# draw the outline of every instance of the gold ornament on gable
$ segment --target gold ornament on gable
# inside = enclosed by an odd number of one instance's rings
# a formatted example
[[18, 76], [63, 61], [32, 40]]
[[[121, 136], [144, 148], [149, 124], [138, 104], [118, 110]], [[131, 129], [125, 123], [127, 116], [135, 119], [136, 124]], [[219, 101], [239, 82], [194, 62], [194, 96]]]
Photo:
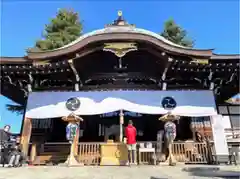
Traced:
[[136, 43], [124, 43], [120, 42], [118, 43], [105, 43], [104, 46], [103, 51], [108, 51], [113, 53], [118, 57], [120, 58], [124, 56], [129, 52], [134, 51], [138, 50], [137, 49]]

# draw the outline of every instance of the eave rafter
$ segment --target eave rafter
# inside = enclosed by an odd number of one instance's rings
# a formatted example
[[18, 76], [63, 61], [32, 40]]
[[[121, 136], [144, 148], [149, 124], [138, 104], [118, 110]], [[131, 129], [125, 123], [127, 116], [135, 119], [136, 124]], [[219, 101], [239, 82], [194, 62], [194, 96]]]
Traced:
[[68, 62], [66, 61], [62, 61], [60, 62], [56, 62], [45, 64], [40, 64], [22, 65], [1, 65], [2, 73], [7, 75], [10, 74], [28, 75], [30, 72], [32, 75], [39, 74], [46, 74], [57, 73], [61, 72], [70, 71], [70, 69], [68, 69]]
[[74, 60], [75, 60], [80, 57], [78, 56], [80, 55], [76, 54], [76, 57], [73, 59], [68, 60], [68, 63], [73, 72], [73, 73], [75, 76], [76, 81], [75, 86], [75, 91], [79, 91], [80, 87], [84, 86], [83, 85], [82, 81], [78, 72], [76, 68], [75, 69]]
[[[166, 80], [167, 84], [171, 86], [175, 83], [180, 89], [182, 84], [183, 85], [187, 87], [187, 86], [193, 84], [191, 85], [195, 84], [196, 88], [197, 88], [199, 82], [199, 88], [204, 89], [208, 89], [218, 91], [224, 86], [222, 85], [231, 85], [235, 79], [240, 78], [238, 77], [239, 71], [239, 61], [230, 61], [224, 63], [220, 62], [217, 62], [214, 60], [207, 63], [199, 63], [193, 62], [187, 59], [183, 60], [179, 60], [174, 58], [174, 63], [172, 63], [171, 68], [168, 70], [170, 78]], [[216, 94], [220, 94], [217, 91]]]
[[[20, 80], [13, 77], [15, 76], [8, 75], [6, 76], [1, 77], [1, 87], [3, 91], [1, 91], [1, 94], [6, 92], [4, 91], [7, 90], [11, 88], [12, 88], [16, 91], [18, 90], [22, 92], [23, 92], [23, 96], [24, 98], [27, 97], [28, 93], [28, 91], [26, 89], [24, 84], [22, 84], [27, 82], [24, 80]], [[9, 93], [8, 91], [7, 93]]]

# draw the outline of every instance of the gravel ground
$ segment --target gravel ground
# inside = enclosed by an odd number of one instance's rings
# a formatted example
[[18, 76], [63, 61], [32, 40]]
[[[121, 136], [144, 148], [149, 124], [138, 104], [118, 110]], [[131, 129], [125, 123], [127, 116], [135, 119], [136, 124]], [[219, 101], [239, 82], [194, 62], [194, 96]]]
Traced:
[[[235, 177], [231, 177], [231, 179], [236, 179], [240, 177], [236, 175], [236, 171], [240, 171], [238, 166], [220, 166], [220, 170], [218, 166], [201, 166], [193, 165], [189, 166], [185, 165], [179, 165], [174, 167], [166, 166], [141, 166], [123, 167], [115, 166], [109, 167], [105, 166], [99, 167], [90, 167], [86, 166], [82, 167], [70, 167], [72, 168], [61, 166], [47, 166], [12, 168], [0, 168], [0, 179], [191, 179], [224, 178], [229, 178], [229, 175], [235, 175]], [[218, 173], [222, 171], [221, 176], [223, 176], [225, 170], [225, 177], [220, 177]], [[227, 171], [231, 171], [231, 173], [226, 173]]]

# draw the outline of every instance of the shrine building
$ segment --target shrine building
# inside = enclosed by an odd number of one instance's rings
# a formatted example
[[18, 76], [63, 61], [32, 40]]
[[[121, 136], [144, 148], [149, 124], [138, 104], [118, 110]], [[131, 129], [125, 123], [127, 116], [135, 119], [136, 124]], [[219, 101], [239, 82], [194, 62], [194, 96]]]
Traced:
[[[176, 147], [173, 151], [177, 155], [179, 161], [190, 161], [189, 157], [185, 156], [185, 141], [197, 139], [194, 133], [197, 131], [206, 136], [214, 143], [213, 130], [211, 116], [222, 115], [222, 125], [226, 128], [239, 128], [239, 105], [230, 104], [225, 101], [239, 93], [239, 65], [240, 55], [226, 54], [215, 54], [212, 49], [197, 49], [180, 46], [171, 42], [158, 34], [127, 23], [120, 14], [117, 20], [101, 29], [84, 34], [69, 44], [54, 50], [34, 52], [28, 51], [24, 57], [1, 57], [0, 63], [1, 67], [1, 94], [21, 105], [26, 106], [21, 133], [24, 152], [30, 154], [33, 161], [38, 156], [48, 160], [67, 154], [69, 144], [66, 138], [65, 130], [67, 123], [61, 118], [73, 113], [84, 119], [80, 124], [79, 136], [76, 153], [80, 160], [98, 164], [99, 146], [110, 139], [116, 142], [123, 142], [123, 129], [131, 118], [137, 130], [137, 142], [149, 143], [151, 141], [157, 141], [157, 132], [163, 128], [164, 122], [157, 119], [169, 111], [163, 106], [170, 108], [174, 105], [170, 113], [180, 116], [180, 120], [176, 121], [177, 128]], [[66, 106], [66, 102], [70, 99], [78, 99], [79, 104], [77, 109], [69, 110]], [[87, 157], [91, 154], [96, 157], [91, 160]], [[147, 156], [143, 162], [150, 160]], [[172, 102], [166, 101], [168, 97]], [[33, 143], [36, 148], [32, 149]], [[53, 147], [58, 145], [58, 149]], [[207, 162], [202, 159], [202, 163]]]

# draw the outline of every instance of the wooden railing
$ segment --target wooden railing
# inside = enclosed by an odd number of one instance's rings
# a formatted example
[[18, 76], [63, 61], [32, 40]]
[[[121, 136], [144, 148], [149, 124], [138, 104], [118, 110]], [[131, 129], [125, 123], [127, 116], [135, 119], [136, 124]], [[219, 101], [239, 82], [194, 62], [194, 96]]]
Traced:
[[175, 157], [178, 162], [191, 163], [207, 163], [211, 161], [212, 153], [213, 151], [212, 144], [208, 145], [205, 143], [188, 142], [182, 143], [175, 142], [173, 145], [173, 153]]
[[89, 143], [79, 143], [78, 148], [78, 158], [79, 162], [84, 163], [86, 165], [99, 165], [100, 163], [100, 156], [101, 158], [100, 149], [101, 143], [91, 142], [87, 142]]
[[[212, 152], [212, 146], [208, 146], [206, 143], [184, 142], [174, 142], [172, 150], [174, 155], [177, 162], [190, 163], [207, 163], [211, 160]], [[41, 145], [43, 146], [37, 148], [37, 155], [40, 161], [44, 160], [49, 162], [53, 160], [56, 161], [62, 161], [67, 158], [68, 153], [69, 155], [70, 143], [46, 143]], [[91, 142], [83, 143], [80, 142], [78, 145], [78, 150], [76, 153], [76, 159], [80, 162], [86, 165], [99, 165], [100, 163], [101, 153], [100, 149], [102, 143], [95, 142]], [[138, 153], [138, 159], [140, 159], [139, 163], [151, 164], [153, 162], [154, 158], [161, 162], [165, 161], [166, 159], [163, 154], [164, 153], [163, 149], [161, 152], [157, 147], [157, 142], [141, 142], [145, 144], [147, 143], [151, 143], [153, 148], [155, 149], [155, 155], [151, 152]], [[139, 149], [139, 143], [138, 146]]]
[[[202, 164], [211, 162], [212, 158], [213, 149], [212, 144], [208, 145], [206, 143], [186, 142], [174, 142], [172, 146], [172, 148], [173, 154], [177, 162], [190, 163], [197, 164], [201, 163]], [[145, 153], [140, 153], [141, 157], [139, 158], [142, 160], [138, 162], [142, 163], [153, 163], [154, 158], [153, 153], [147, 152], [143, 152]], [[166, 158], [164, 154], [163, 156], [164, 150], [163, 150], [159, 153], [157, 147], [157, 142], [151, 142], [153, 147], [154, 149], [155, 147], [156, 155], [156, 160], [160, 162], [162, 162], [166, 160]], [[147, 143], [146, 141], [145, 144]]]

